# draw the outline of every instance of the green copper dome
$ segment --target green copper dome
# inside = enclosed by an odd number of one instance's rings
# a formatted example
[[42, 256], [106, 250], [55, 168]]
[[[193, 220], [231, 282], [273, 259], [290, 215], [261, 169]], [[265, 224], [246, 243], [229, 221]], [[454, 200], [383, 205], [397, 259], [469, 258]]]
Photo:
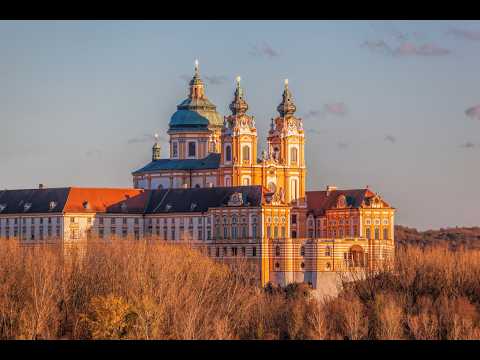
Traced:
[[187, 128], [203, 128], [207, 129], [213, 127], [223, 127], [223, 122], [222, 118], [216, 110], [216, 106], [209, 101], [205, 94], [203, 81], [200, 79], [197, 65], [195, 70], [195, 74], [190, 83], [190, 90], [189, 97], [177, 106], [177, 111], [172, 116], [169, 123], [170, 130], [179, 130]]

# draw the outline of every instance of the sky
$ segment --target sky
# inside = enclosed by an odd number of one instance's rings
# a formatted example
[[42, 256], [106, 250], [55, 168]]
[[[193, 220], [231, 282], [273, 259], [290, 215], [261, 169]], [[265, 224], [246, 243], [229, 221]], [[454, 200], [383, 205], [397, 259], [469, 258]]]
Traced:
[[327, 184], [345, 188], [362, 188], [368, 185], [397, 209], [396, 223], [421, 229], [480, 225], [480, 21], [0, 21], [0, 189], [35, 188], [41, 183], [49, 186], [132, 187], [131, 172], [150, 162], [154, 133], [159, 133], [163, 144], [162, 155], [168, 157], [166, 132], [170, 117], [187, 94], [187, 81], [193, 74], [194, 60], [199, 59], [201, 76], [206, 83], [206, 93], [221, 115], [228, 115], [237, 75], [241, 76], [250, 115], [255, 117], [259, 135], [259, 147], [264, 146], [271, 117], [276, 117], [286, 77], [306, 131], [307, 190], [323, 190]]

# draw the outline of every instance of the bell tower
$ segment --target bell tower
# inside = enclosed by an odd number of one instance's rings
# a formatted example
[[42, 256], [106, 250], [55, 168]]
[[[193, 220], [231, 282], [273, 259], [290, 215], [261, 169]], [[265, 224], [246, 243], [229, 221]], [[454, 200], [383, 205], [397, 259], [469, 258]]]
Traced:
[[289, 89], [288, 78], [284, 83], [284, 90], [282, 96], [282, 100], [277, 109], [279, 116], [271, 120], [271, 126], [267, 137], [268, 147], [268, 157], [270, 161], [277, 165], [278, 180], [280, 184], [284, 186], [286, 202], [297, 206], [305, 206], [306, 171], [304, 146], [305, 144], [305, 138], [302, 119], [295, 117], [296, 106], [293, 101], [292, 93]]
[[224, 118], [224, 125], [222, 129], [222, 139], [221, 166], [223, 169], [219, 183], [225, 186], [235, 186], [250, 185], [254, 184], [254, 167], [257, 161], [257, 131], [255, 125], [254, 117], [247, 115], [248, 105], [244, 98], [244, 92], [240, 85], [241, 79], [239, 75], [236, 79], [236, 89], [234, 94], [234, 98], [230, 105], [231, 115]]

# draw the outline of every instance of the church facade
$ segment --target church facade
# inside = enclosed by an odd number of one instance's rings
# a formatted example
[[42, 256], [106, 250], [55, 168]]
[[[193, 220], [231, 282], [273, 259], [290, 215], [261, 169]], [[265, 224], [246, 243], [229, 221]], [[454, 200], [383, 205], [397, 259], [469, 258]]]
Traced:
[[341, 190], [329, 185], [323, 190], [306, 190], [305, 135], [302, 119], [295, 116], [296, 108], [287, 80], [277, 110], [279, 115], [272, 120], [267, 138], [266, 152], [257, 153], [258, 136], [254, 117], [248, 114], [248, 106], [238, 77], [230, 108], [231, 114], [222, 118], [206, 95], [197, 64], [189, 88], [188, 98], [179, 104], [169, 123], [169, 157], [163, 159], [158, 141], [152, 147], [152, 161], [133, 173], [133, 189], [74, 188], [11, 190], [0, 191], [0, 238], [15, 238], [30, 244], [46, 241], [75, 242], [90, 238], [105, 239], [127, 238], [188, 243], [214, 259], [228, 263], [243, 258], [256, 268], [259, 284], [264, 285], [270, 282], [283, 285], [293, 282], [309, 282], [314, 288], [321, 286], [322, 274], [379, 268], [391, 261], [394, 255], [394, 209], [378, 194], [367, 188]]

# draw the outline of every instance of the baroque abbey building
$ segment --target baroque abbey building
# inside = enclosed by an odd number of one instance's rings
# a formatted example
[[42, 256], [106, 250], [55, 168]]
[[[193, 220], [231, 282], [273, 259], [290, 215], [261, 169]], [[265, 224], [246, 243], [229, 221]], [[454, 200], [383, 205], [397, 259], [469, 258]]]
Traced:
[[160, 239], [177, 243], [188, 242], [209, 256], [227, 262], [243, 257], [258, 269], [258, 280], [263, 286], [269, 282], [283, 285], [293, 282], [308, 282], [316, 288], [321, 285], [321, 274], [365, 269], [374, 270], [394, 258], [394, 208], [369, 188], [340, 190], [331, 185], [319, 191], [306, 189], [305, 136], [302, 119], [295, 116], [296, 108], [287, 80], [277, 110], [279, 115], [272, 120], [268, 134], [266, 151], [257, 154], [257, 131], [254, 117], [248, 114], [248, 107], [238, 78], [233, 100], [230, 105], [231, 114], [222, 118], [208, 97], [196, 63], [195, 73], [189, 85], [188, 98], [179, 104], [169, 123], [169, 158], [162, 158], [160, 145], [156, 141], [152, 150], [152, 162], [132, 173], [134, 189], [71, 188], [18, 190], [0, 191], [0, 238], [17, 237], [28, 244], [47, 240], [73, 242], [94, 236], [99, 238], [132, 237], [136, 239]]

